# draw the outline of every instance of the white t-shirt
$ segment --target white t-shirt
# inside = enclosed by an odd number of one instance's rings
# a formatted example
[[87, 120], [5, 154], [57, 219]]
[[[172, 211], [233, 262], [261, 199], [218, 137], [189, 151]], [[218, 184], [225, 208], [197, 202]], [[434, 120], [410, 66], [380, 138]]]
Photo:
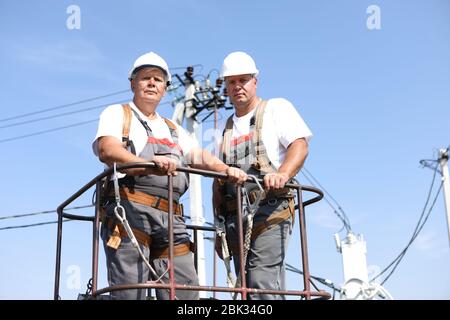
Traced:
[[[295, 140], [301, 138], [305, 138], [308, 143], [312, 137], [312, 133], [293, 105], [287, 100], [282, 98], [269, 99], [264, 112], [262, 131], [262, 140], [267, 152], [269, 159], [278, 169], [284, 160], [288, 146]], [[255, 112], [256, 108], [242, 117], [237, 117], [234, 113], [233, 118], [233, 127], [232, 138], [237, 138], [250, 133], [250, 121]], [[222, 134], [225, 127], [226, 123], [223, 123], [220, 129], [220, 137], [217, 145], [222, 144]]]
[[[119, 104], [108, 106], [102, 113], [101, 112], [97, 133], [93, 142], [92, 146], [94, 154], [97, 156], [99, 155], [98, 144], [98, 138], [105, 136], [111, 136], [116, 138], [122, 143], [123, 113], [123, 107]], [[129, 102], [130, 107], [137, 112], [142, 119], [147, 122], [148, 126], [150, 127], [155, 138], [162, 139], [166, 138], [171, 142], [173, 142], [169, 129], [163, 118], [157, 113], [155, 119], [149, 120], [136, 106], [133, 102]], [[141, 153], [147, 143], [148, 137], [145, 128], [136, 117], [133, 113], [130, 128], [130, 134], [129, 138], [133, 141], [137, 155]], [[198, 146], [198, 143], [192, 138], [188, 134], [182, 127], [174, 123], [177, 127], [178, 137], [178, 143], [182, 150], [184, 155], [188, 154], [193, 148]]]

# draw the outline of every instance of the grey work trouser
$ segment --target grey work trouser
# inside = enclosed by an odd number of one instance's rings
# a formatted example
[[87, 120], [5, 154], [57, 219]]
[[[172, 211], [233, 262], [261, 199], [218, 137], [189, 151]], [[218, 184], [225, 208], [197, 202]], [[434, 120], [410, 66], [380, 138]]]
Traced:
[[[292, 232], [292, 217], [278, 224], [273, 225], [267, 230], [259, 235], [255, 239], [251, 241], [251, 247], [248, 253], [246, 268], [246, 286], [250, 288], [279, 290], [286, 290], [285, 279], [285, 269], [284, 260], [286, 255], [288, 243]], [[259, 208], [257, 213], [254, 217], [254, 224], [263, 221], [272, 214], [288, 207], [288, 200], [283, 199], [277, 202], [274, 206], [266, 205]], [[227, 217], [227, 237], [230, 247], [237, 248], [238, 244], [237, 222], [236, 215]], [[252, 294], [247, 297], [252, 300], [284, 300], [285, 296], [281, 295], [261, 294]], [[239, 258], [239, 252], [235, 250], [233, 257], [236, 274], [239, 274], [240, 267]], [[245, 241], [246, 224], [244, 224], [244, 243]]]
[[[124, 200], [120, 203], [125, 209], [130, 226], [134, 229], [138, 229], [151, 235], [152, 239], [151, 248], [140, 245], [141, 249], [158, 276], [164, 275], [161, 280], [168, 284], [168, 258], [151, 258], [150, 254], [152, 248], [163, 248], [168, 246], [168, 213], [143, 205]], [[101, 235], [104, 243], [108, 273], [108, 281], [110, 286], [125, 284], [145, 283], [149, 280], [156, 280], [134, 246], [128, 237], [121, 238], [120, 246], [116, 249], [107, 246], [106, 244], [113, 230], [102, 225]], [[186, 285], [198, 285], [198, 279], [194, 265], [193, 255], [191, 252], [185, 255], [174, 257], [174, 274], [176, 283]], [[111, 299], [131, 300], [145, 299], [147, 295], [147, 289], [132, 289], [128, 290], [111, 291]], [[183, 218], [177, 215], [174, 218], [174, 244], [189, 242], [189, 238]], [[197, 300], [199, 296], [197, 291], [176, 290], [176, 298], [182, 300]], [[169, 289], [157, 289], [156, 294], [157, 300], [166, 300], [170, 298]], [[108, 219], [114, 217], [115, 204], [110, 204], [105, 207]]]

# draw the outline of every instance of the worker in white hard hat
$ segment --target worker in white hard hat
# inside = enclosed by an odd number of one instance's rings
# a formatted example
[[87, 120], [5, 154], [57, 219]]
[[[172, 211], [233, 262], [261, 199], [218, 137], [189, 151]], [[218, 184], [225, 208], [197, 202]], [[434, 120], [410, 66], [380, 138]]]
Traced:
[[[293, 179], [302, 167], [308, 155], [308, 143], [313, 134], [293, 105], [287, 99], [279, 98], [264, 100], [257, 95], [258, 76], [259, 72], [252, 57], [244, 52], [231, 52], [223, 61], [221, 76], [224, 78], [230, 101], [234, 106], [234, 114], [228, 118], [222, 132], [222, 138], [219, 142], [220, 157], [227, 164], [241, 169], [247, 173], [264, 179], [264, 191], [252, 221], [253, 225], [249, 234], [247, 228], [252, 222], [244, 219], [244, 236], [251, 235], [250, 247], [244, 248], [246, 277], [247, 288], [285, 290], [285, 273], [284, 260], [294, 220], [294, 209], [293, 192], [284, 186]], [[240, 273], [236, 211], [236, 193], [233, 185], [216, 180], [214, 184], [213, 203], [216, 215], [225, 220], [227, 243], [233, 257], [236, 273]], [[249, 209], [261, 191], [256, 184], [245, 183], [244, 187], [248, 198], [244, 197], [242, 202]], [[251, 294], [250, 299], [284, 299], [283, 295], [263, 294]], [[216, 246], [219, 256], [223, 253], [218, 238], [216, 242]], [[247, 208], [243, 213], [249, 213]]]
[[[102, 194], [104, 213], [101, 232], [106, 255], [109, 286], [144, 283], [151, 279], [168, 283], [168, 196], [167, 175], [173, 175], [174, 247], [175, 283], [181, 285], [198, 285], [198, 279], [194, 265], [190, 237], [187, 231], [179, 200], [188, 188], [188, 174], [176, 171], [177, 166], [187, 166], [219, 172], [227, 174], [229, 183], [241, 183], [247, 179], [246, 173], [239, 169], [230, 167], [206, 151], [199, 148], [197, 144], [182, 127], [159, 115], [156, 110], [171, 80], [170, 70], [165, 60], [152, 51], [139, 57], [132, 66], [128, 76], [134, 96], [132, 101], [122, 105], [118, 104], [109, 106], [101, 113], [97, 133], [93, 143], [93, 151], [108, 168], [116, 164], [153, 161], [157, 168], [143, 168], [129, 169], [119, 173], [118, 192], [112, 186], [114, 181], [109, 181]], [[145, 299], [148, 291], [144, 289], [132, 289], [111, 291], [111, 299]], [[131, 230], [141, 249], [141, 254], [133, 244], [124, 222], [115, 215], [118, 205], [115, 200], [116, 195], [120, 195], [120, 204], [124, 209]], [[176, 299], [198, 299], [198, 291], [176, 290]], [[170, 299], [170, 291], [166, 289], [157, 289], [156, 294], [157, 299]]]

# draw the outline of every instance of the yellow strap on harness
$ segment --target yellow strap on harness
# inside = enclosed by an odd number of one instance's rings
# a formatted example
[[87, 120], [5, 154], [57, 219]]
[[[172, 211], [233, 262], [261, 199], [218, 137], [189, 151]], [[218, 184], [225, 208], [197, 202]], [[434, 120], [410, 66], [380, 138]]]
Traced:
[[[157, 249], [152, 248], [151, 249], [152, 240], [151, 236], [140, 230], [135, 228], [132, 228], [133, 233], [135, 236], [138, 243], [146, 247], [151, 248], [150, 254], [152, 258], [168, 258], [168, 247]], [[108, 240], [107, 246], [114, 249], [118, 249], [121, 243], [122, 238], [128, 238], [128, 235], [124, 227], [120, 224], [114, 223], [112, 219], [107, 219], [106, 226], [113, 232]], [[178, 244], [174, 246], [174, 256], [179, 256], [184, 255], [190, 252], [195, 252], [195, 245], [191, 242], [184, 243]]]
[[[263, 121], [265, 109], [267, 105], [268, 100], [261, 100], [255, 111], [255, 126], [254, 133], [252, 139], [253, 144], [256, 150], [256, 163], [253, 164], [253, 167], [263, 173], [269, 173], [276, 172], [276, 169], [268, 157], [267, 152], [262, 140], [262, 131]], [[223, 137], [222, 148], [221, 147], [223, 161], [227, 164], [227, 157], [231, 152], [231, 144], [233, 128], [233, 120], [231, 115], [227, 120], [225, 128], [223, 133]]]
[[131, 106], [130, 108], [129, 104], [124, 104], [122, 105], [123, 109], [123, 118], [122, 137], [122, 141], [126, 144], [129, 139], [129, 135], [131, 122], [132, 115]]
[[[130, 128], [131, 126], [132, 112], [131, 108], [129, 104], [122, 104], [123, 110], [123, 117], [122, 136], [122, 140], [124, 141], [128, 141], [129, 139]], [[163, 119], [168, 127], [173, 131], [176, 131], [177, 129], [176, 125], [171, 121], [168, 119], [163, 117]]]
[[[108, 228], [113, 231], [106, 245], [116, 250], [120, 246], [121, 238], [127, 238], [128, 234], [122, 224], [116, 223], [111, 219], [107, 218], [105, 223]], [[135, 236], [138, 243], [147, 247], [151, 247], [152, 240], [151, 236], [144, 232], [136, 228], [132, 228], [133, 233]]]
[[268, 100], [262, 100], [258, 106], [255, 112], [255, 132], [253, 136], [253, 141], [256, 151], [256, 163], [254, 164], [254, 168], [266, 174], [278, 171], [276, 169], [268, 157], [267, 152], [262, 140], [262, 129], [265, 109], [267, 105]]
[[253, 230], [251, 239], [254, 240], [258, 236], [264, 232], [272, 228], [272, 226], [277, 225], [288, 219], [292, 216], [292, 225], [294, 225], [295, 215], [295, 208], [294, 201], [290, 199], [289, 203], [289, 207], [279, 212], [273, 214], [269, 216], [267, 220], [255, 223], [253, 227]]
[[[167, 199], [161, 197], [155, 196], [150, 195], [146, 193], [132, 190], [126, 187], [120, 187], [120, 194], [121, 198], [144, 205], [149, 206], [162, 211], [167, 212], [169, 211], [169, 203]], [[183, 215], [183, 209], [182, 204], [179, 204], [175, 201], [173, 201], [173, 211], [175, 215]], [[110, 191], [109, 197], [114, 197], [114, 191]]]
[[[190, 252], [195, 252], [195, 248], [193, 243], [191, 242], [188, 242], [184, 243], [178, 244], [174, 246], [174, 256], [181, 256], [189, 253]], [[152, 248], [150, 252], [151, 257], [160, 259], [162, 258], [166, 258], [169, 256], [169, 252], [168, 247], [167, 247], [160, 249], [156, 249]]]

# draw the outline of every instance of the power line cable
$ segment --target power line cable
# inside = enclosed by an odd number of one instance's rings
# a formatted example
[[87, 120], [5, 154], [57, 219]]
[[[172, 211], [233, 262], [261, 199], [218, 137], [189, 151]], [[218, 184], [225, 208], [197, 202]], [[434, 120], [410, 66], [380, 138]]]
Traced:
[[390, 272], [382, 282], [381, 285], [385, 285], [384, 284], [391, 276], [405, 255], [407, 251], [412, 243], [416, 238], [421, 231], [427, 221], [434, 206], [437, 200], [439, 194], [442, 187], [442, 183], [439, 188], [428, 213], [420, 227], [417, 232], [411, 240], [411, 241], [407, 246], [402, 253], [400, 258], [399, 258]]
[[[44, 214], [53, 213], [57, 212], [57, 210], [44, 210], [46, 211], [32, 212], [34, 213], [19, 214], [7, 216], [4, 216], [0, 217], [0, 220], [4, 220], [32, 216]], [[95, 205], [82, 205], [84, 206], [79, 206], [63, 209], [66, 210], [75, 210], [92, 207]]]
[[[0, 231], [7, 230], [25, 228], [33, 227], [51, 224], [57, 223], [59, 221], [49, 221], [45, 222], [23, 225], [9, 226], [0, 228]], [[45, 210], [47, 211], [42, 211], [38, 212], [23, 214], [0, 217], [1, 220], [9, 219], [18, 218], [37, 215], [51, 213], [53, 212], [57, 212], [57, 210]], [[65, 209], [65, 211], [71, 210], [75, 210], [92, 207], [95, 205], [82, 205], [84, 206], [79, 206], [68, 208]], [[71, 221], [75, 221], [74, 220], [68, 219], [63, 219], [63, 222]]]
[[29, 134], [14, 137], [3, 139], [0, 140], [0, 143], [2, 143], [21, 139], [30, 137], [47, 133], [60, 130], [83, 125], [95, 122], [99, 121], [98, 120], [98, 118], [90, 120], [81, 122], [80, 122], [65, 126], [55, 128], [41, 131]]
[[[29, 116], [43, 113], [76, 105], [101, 99], [112, 96], [125, 93], [130, 92], [130, 89], [125, 89], [127, 90], [123, 90], [91, 98], [81, 100], [74, 102], [53, 107], [45, 108], [41, 110], [36, 111], [17, 115], [1, 119], [0, 118], [0, 122], [3, 122], [12, 120]], [[169, 68], [170, 70], [185, 69], [188, 67], [186, 66], [184, 67], [177, 67]], [[199, 67], [203, 68], [203, 64], [196, 64], [192, 66], [195, 67]]]
[[[109, 106], [111, 105], [120, 104], [130, 101], [127, 99], [125, 100], [117, 101], [86, 108], [68, 112], [58, 114], [50, 116], [38, 118], [11, 124], [2, 126], [0, 126], [0, 129], [31, 123], [55, 118], [73, 114], [84, 112]], [[166, 104], [170, 104], [170, 102], [163, 102], [165, 103], [161, 103], [157, 106], [165, 105]]]
[[[98, 118], [94, 119], [88, 121], [80, 122], [65, 126], [55, 128], [24, 135], [8, 138], [0, 140], [0, 143], [16, 140], [30, 137], [47, 133], [73, 127], [82, 125], [97, 121], [98, 121]], [[161, 103], [157, 106], [165, 105], [166, 104], [170, 104], [170, 102], [163, 102], [165, 103]], [[57, 115], [55, 116], [51, 116], [47, 118], [53, 118], [61, 115]], [[43, 119], [38, 119], [40, 120], [36, 120], [36, 121], [45, 120]], [[70, 112], [67, 114], [72, 113], [77, 113], [75, 112]], [[119, 103], [121, 102], [115, 102], [117, 103], [112, 103], [114, 104]], [[98, 108], [99, 106], [95, 107], [92, 108]], [[87, 111], [84, 108], [83, 111]], [[31, 122], [36, 122], [34, 121], [28, 121]], [[81, 111], [76, 111], [79, 112], [83, 112]]]
[[412, 241], [411, 240], [415, 238], [417, 230], [420, 228], [420, 225], [431, 196], [431, 194], [433, 187], [437, 171], [435, 166], [435, 170], [433, 175], [432, 182], [430, 186], [425, 204], [421, 214], [413, 232], [413, 234], [407, 245], [395, 259], [376, 276], [372, 278], [371, 282], [372, 281], [376, 279], [386, 272], [397, 260], [402, 259], [406, 251], [409, 247]]
[[[59, 221], [50, 221], [46, 222], [31, 224], [23, 225], [4, 227], [0, 228], [0, 231], [7, 230], [23, 228], [27, 228], [32, 227], [46, 225], [50, 224], [54, 224], [58, 222]], [[74, 221], [76, 220], [67, 219], [64, 219], [63, 222]]]
[[216, 68], [214, 68], [210, 70], [207, 76], [208, 79], [212, 73], [215, 72], [216, 72], [219, 79], [220, 75], [220, 71]]
[[[169, 70], [176, 70], [185, 69], [189, 66], [184, 66], [180, 67], [170, 67]], [[195, 68], [195, 67], [199, 67], [203, 68], [203, 65], [201, 64], [196, 64], [194, 65], [189, 65], [191, 66]]]
[[10, 117], [6, 118], [0, 119], [0, 122], [8, 121], [29, 116], [47, 112], [50, 111], [65, 108], [79, 104], [80, 104], [93, 101], [112, 96], [131, 91], [128, 88], [127, 90], [123, 90], [104, 95], [86, 99], [70, 103], [57, 106], [43, 109], [38, 111], [31, 112]]
[[370, 280], [371, 282], [378, 278], [387, 271], [393, 266], [392, 270], [390, 272], [382, 282], [381, 285], [383, 285], [390, 277], [406, 254], [407, 251], [420, 232], [427, 221], [430, 215], [439, 195], [441, 189], [443, 185], [442, 181], [440, 185], [427, 214], [425, 218], [423, 218], [425, 214], [428, 204], [430, 200], [433, 188], [435, 181], [436, 175], [438, 171], [437, 165], [436, 164], [431, 184], [430, 186], [425, 204], [418, 221], [414, 229], [413, 234], [405, 247], [395, 259], [377, 275]]
[[[333, 291], [333, 301], [334, 299], [336, 290], [338, 292], [340, 292], [341, 289], [335, 286], [333, 282], [331, 280], [311, 275], [310, 274], [310, 278], [315, 280], [332, 289]], [[295, 267], [287, 263], [286, 264], [286, 270], [289, 271], [303, 275], [303, 271], [302, 271]], [[319, 289], [314, 285], [316, 287], [317, 291]]]
[[333, 196], [327, 191], [325, 187], [321, 185], [319, 181], [313, 176], [311, 172], [309, 172], [304, 166], [303, 170], [311, 176], [311, 177], [317, 184], [328, 196], [338, 207], [338, 209], [342, 214], [342, 215], [345, 220], [345, 224], [349, 227], [347, 228], [351, 231], [350, 221], [349, 221], [348, 217], [344, 211], [341, 206]]
[[[332, 209], [335, 215], [340, 219], [343, 224], [343, 227], [338, 231], [340, 232], [344, 228], [348, 231], [352, 230], [349, 224], [346, 220], [337, 210], [333, 205], [328, 199], [327, 196], [324, 196], [324, 199], [326, 202]], [[301, 171], [301, 172], [310, 183], [315, 187], [316, 187], [315, 183], [307, 176], [303, 170], [305, 169], [304, 167]]]
[[18, 126], [30, 123], [56, 118], [78, 113], [92, 110], [108, 106], [110, 105], [123, 103], [129, 101], [129, 99], [125, 100], [104, 104], [95, 106], [82, 109], [58, 114], [39, 118], [29, 120], [10, 124], [2, 126], [0, 126], [0, 129], [11, 127]]
[[[343, 223], [343, 227], [339, 232], [344, 228], [346, 228], [347, 231], [351, 229], [345, 217], [341, 215], [331, 202], [328, 200], [328, 196], [327, 192], [325, 192], [324, 199], [333, 211], [341, 221]], [[318, 187], [314, 181], [313, 182], [312, 178], [308, 177], [304, 171], [302, 171], [306, 168], [303, 168], [301, 172], [305, 177], [314, 187]], [[321, 188], [325, 190], [321, 185]]]

